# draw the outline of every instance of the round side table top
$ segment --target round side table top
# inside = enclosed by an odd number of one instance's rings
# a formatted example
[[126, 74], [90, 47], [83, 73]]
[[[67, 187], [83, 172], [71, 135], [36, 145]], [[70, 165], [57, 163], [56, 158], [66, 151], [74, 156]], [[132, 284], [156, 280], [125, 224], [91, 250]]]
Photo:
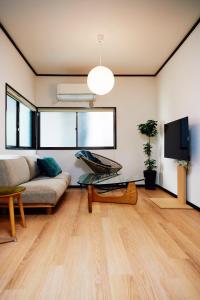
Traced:
[[3, 186], [5, 187], [0, 186], [0, 198], [4, 198], [8, 196], [14, 196], [24, 191], [25, 189], [25, 187], [21, 186], [22, 187], [18, 186], [12, 187], [7, 187]]

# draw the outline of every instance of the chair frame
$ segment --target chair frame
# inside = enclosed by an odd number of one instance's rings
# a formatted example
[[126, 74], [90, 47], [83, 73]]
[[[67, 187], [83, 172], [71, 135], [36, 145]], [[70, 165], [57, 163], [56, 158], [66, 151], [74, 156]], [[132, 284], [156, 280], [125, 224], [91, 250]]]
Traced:
[[91, 168], [94, 173], [100, 173], [105, 174], [117, 173], [122, 167], [123, 166], [119, 163], [106, 157], [100, 155], [95, 153], [92, 153], [92, 155], [100, 160], [104, 165], [94, 162], [91, 160], [90, 160], [84, 156], [82, 156], [78, 159], [81, 159]]

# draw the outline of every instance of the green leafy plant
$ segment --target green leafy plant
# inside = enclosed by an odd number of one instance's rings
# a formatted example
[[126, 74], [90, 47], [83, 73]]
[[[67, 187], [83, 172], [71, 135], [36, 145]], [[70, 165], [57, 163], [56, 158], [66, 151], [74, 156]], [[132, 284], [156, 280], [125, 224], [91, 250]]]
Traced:
[[156, 169], [156, 161], [155, 159], [151, 159], [152, 147], [151, 142], [151, 138], [156, 136], [158, 134], [157, 127], [157, 121], [153, 120], [148, 120], [146, 123], [138, 125], [138, 129], [140, 133], [146, 135], [148, 138], [148, 142], [144, 144], [143, 143], [143, 148], [144, 152], [147, 156], [147, 160], [144, 163], [146, 167], [147, 170], [151, 170]]

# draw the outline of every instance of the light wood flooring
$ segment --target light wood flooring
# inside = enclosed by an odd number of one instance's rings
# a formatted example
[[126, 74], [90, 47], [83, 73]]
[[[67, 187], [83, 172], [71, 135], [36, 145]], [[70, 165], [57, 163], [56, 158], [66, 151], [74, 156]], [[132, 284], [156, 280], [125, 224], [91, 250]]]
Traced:
[[[89, 214], [87, 208], [87, 190], [69, 189], [56, 211], [53, 215], [26, 215], [27, 226], [26, 230], [17, 222], [17, 243], [0, 244], [0, 299], [15, 299], [24, 300], [41, 299], [92, 300], [99, 299], [118, 300], [139, 299], [144, 300], [149, 299], [164, 300], [168, 299], [179, 300], [200, 300], [200, 213], [194, 210], [161, 210], [149, 200], [150, 196], [169, 196], [160, 190], [150, 191], [140, 188], [137, 206], [126, 205], [97, 203], [93, 204], [93, 213]], [[8, 234], [8, 218], [0, 216], [0, 236]]]

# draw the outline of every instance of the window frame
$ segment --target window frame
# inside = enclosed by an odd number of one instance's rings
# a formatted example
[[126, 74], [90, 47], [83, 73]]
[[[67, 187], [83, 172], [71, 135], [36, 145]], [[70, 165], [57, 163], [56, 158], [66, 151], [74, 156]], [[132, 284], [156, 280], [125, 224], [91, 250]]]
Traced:
[[[32, 150], [36, 150], [37, 148], [37, 139], [36, 135], [37, 129], [37, 119], [36, 121], [37, 115], [37, 107], [7, 83], [5, 85], [5, 149], [16, 150], [21, 150], [25, 149]], [[20, 129], [19, 125], [20, 107], [20, 103], [21, 103], [30, 109], [31, 112], [31, 146], [21, 146], [19, 145], [20, 139]], [[7, 144], [7, 96], [11, 97], [15, 102], [16, 100], [16, 146], [8, 145]], [[20, 97], [18, 98], [16, 97], [8, 94], [8, 89], [14, 91], [12, 92]], [[26, 103], [33, 107], [34, 107], [35, 111], [31, 110], [29, 106]], [[19, 98], [23, 98], [23, 101], [20, 101]]]
[[[38, 125], [37, 128], [38, 146], [37, 150], [78, 150], [85, 149], [89, 150], [108, 149], [116, 149], [117, 147], [117, 130], [116, 111], [116, 107], [94, 107], [90, 108], [80, 107], [38, 107], [37, 116]], [[81, 111], [88, 111], [105, 110], [105, 111], [109, 109], [113, 110], [113, 146], [104, 146], [98, 147], [100, 146], [88, 147], [77, 147], [79, 146], [73, 147], [41, 147], [40, 144], [40, 114], [43, 110], [44, 113], [46, 108], [46, 112], [55, 112], [59, 110], [60, 111], [76, 111], [77, 109], [76, 116], [76, 145], [78, 145], [78, 112]]]

